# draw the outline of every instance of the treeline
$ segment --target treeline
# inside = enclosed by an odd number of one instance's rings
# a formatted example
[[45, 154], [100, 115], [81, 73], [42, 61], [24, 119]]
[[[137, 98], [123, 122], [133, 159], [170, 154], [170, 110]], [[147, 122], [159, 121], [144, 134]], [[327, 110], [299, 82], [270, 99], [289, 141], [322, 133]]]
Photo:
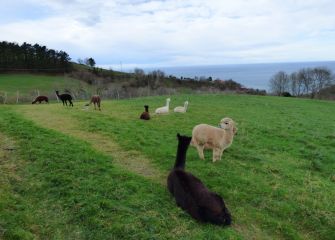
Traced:
[[[177, 77], [170, 75], [166, 75], [162, 70], [155, 70], [147, 73], [142, 69], [136, 68], [133, 73], [126, 73], [98, 68], [82, 69], [75, 67], [75, 70], [71, 72], [71, 77], [83, 80], [89, 84], [97, 86], [101, 88], [112, 87], [119, 87], [127, 91], [131, 89], [138, 89], [139, 92], [146, 92], [161, 94], [167, 94], [166, 89], [185, 90], [191, 90], [201, 92], [209, 92], [232, 91], [240, 92], [244, 89], [242, 85], [232, 80], [224, 80], [201, 77], [189, 78]], [[259, 94], [263, 95], [266, 93], [257, 91], [249, 92], [245, 91], [242, 93]]]
[[66, 52], [62, 51], [57, 51], [38, 44], [31, 45], [31, 44], [25, 42], [21, 45], [12, 42], [2, 41], [0, 44], [0, 72], [17, 71], [24, 70], [22, 71], [45, 72], [67, 72], [71, 70], [70, 56]]
[[317, 97], [321, 90], [331, 86], [331, 85], [335, 84], [333, 75], [331, 70], [323, 67], [317, 67], [315, 68], [304, 68], [296, 72], [289, 74], [283, 71], [278, 72], [271, 78], [270, 83], [270, 89], [273, 94], [280, 96], [307, 96], [311, 98]]

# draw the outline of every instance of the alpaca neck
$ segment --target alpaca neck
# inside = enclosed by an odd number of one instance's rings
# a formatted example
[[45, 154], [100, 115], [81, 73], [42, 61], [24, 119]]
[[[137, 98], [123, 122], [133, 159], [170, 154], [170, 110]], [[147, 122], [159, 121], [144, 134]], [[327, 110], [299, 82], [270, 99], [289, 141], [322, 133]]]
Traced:
[[174, 168], [180, 168], [184, 169], [185, 167], [185, 165], [186, 155], [189, 144], [185, 144], [184, 142], [179, 141], [178, 146], [176, 160]]

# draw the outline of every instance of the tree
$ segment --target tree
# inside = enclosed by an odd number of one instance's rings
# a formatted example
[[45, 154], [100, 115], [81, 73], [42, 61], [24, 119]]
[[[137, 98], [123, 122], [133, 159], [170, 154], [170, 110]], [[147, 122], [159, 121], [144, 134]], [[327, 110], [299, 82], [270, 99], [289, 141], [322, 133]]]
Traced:
[[94, 59], [91, 57], [90, 58], [86, 58], [85, 60], [85, 64], [93, 68], [94, 67], [96, 63]]
[[288, 74], [282, 71], [280, 71], [273, 76], [270, 81], [270, 89], [274, 94], [279, 96], [283, 94], [284, 92], [288, 92], [289, 90], [289, 78]]

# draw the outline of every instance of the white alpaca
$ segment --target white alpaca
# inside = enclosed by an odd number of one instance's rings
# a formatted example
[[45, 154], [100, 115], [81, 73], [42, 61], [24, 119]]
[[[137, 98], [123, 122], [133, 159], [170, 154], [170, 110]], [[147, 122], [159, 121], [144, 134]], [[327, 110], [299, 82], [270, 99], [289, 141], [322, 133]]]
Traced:
[[162, 107], [156, 109], [155, 112], [156, 114], [160, 114], [169, 113], [169, 106], [170, 98], [167, 98], [166, 101], [166, 106]]
[[185, 113], [187, 110], [188, 105], [188, 101], [185, 101], [184, 104], [184, 106], [178, 106], [174, 108], [174, 112]]

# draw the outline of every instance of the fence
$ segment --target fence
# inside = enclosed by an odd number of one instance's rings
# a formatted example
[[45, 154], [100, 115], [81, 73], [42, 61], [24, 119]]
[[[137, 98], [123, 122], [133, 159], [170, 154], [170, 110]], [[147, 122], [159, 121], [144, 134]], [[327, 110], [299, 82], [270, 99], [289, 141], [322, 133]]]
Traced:
[[[166, 95], [172, 95], [178, 93], [177, 89], [171, 88], [159, 88], [154, 90], [145, 88], [134, 88], [115, 87], [111, 88], [96, 89], [94, 92], [92, 89], [85, 89], [81, 88], [77, 89], [65, 89], [60, 93], [68, 93], [72, 96], [75, 101], [85, 100], [89, 100], [91, 96], [95, 94], [99, 94], [103, 99], [109, 99], [113, 100], [126, 99], [132, 98], [149, 96]], [[47, 91], [41, 91], [38, 89], [29, 92], [25, 92], [18, 90], [15, 92], [0, 91], [0, 104], [15, 104], [30, 103], [35, 100], [36, 97], [42, 95], [48, 97], [50, 101], [58, 101], [55, 91], [51, 90]]]

